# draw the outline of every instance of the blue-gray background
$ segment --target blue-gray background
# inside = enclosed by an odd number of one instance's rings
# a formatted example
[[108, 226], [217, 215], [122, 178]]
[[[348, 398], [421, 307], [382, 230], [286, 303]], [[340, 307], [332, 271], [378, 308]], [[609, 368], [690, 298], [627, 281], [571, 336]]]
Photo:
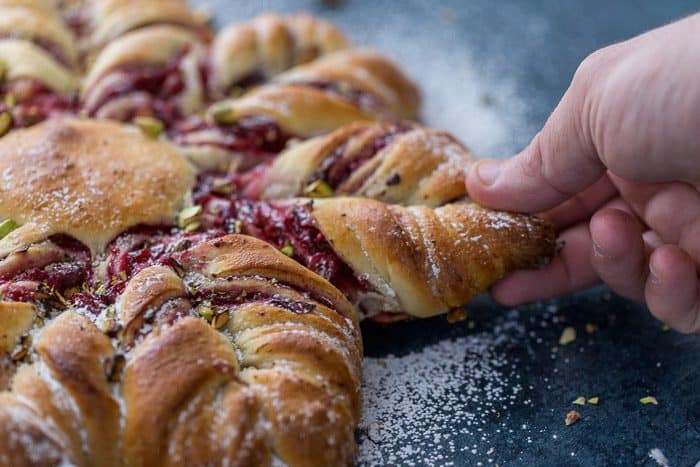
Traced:
[[[205, 2], [215, 14], [218, 24], [250, 17], [262, 11], [313, 11], [339, 24], [357, 44], [372, 46], [395, 58], [419, 84], [425, 96], [423, 119], [426, 123], [451, 130], [479, 155], [509, 156], [527, 144], [559, 100], [579, 62], [593, 50], [687, 15], [700, 8], [700, 1], [677, 0], [573, 1], [549, 0], [383, 1], [347, 0], [332, 8], [311, 0], [286, 0], [247, 2], [212, 0]], [[492, 432], [486, 458], [480, 444], [475, 452], [446, 453], [440, 463], [502, 465], [657, 465], [648, 455], [650, 448], [659, 447], [672, 466], [695, 466], [700, 459], [700, 339], [663, 331], [644, 308], [598, 290], [543, 305], [520, 309], [516, 319], [522, 328], [500, 351], [518, 363], [513, 377], [529, 390], [530, 405], [514, 406], [484, 427]], [[443, 318], [407, 323], [392, 327], [364, 324], [366, 353], [373, 358], [411, 353], [442, 340], [490, 331], [505, 311], [482, 301], [469, 309], [477, 327], [471, 328], [465, 323], [448, 326]], [[581, 409], [585, 420], [570, 428], [563, 427], [562, 419], [577, 393], [601, 394], [601, 406]], [[577, 328], [580, 336], [586, 323], [596, 323], [600, 331], [558, 351], [557, 356], [552, 350], [565, 324]], [[424, 464], [422, 458], [391, 457], [392, 452], [407, 448], [390, 439], [375, 447], [386, 462]], [[640, 406], [638, 397], [652, 393], [661, 401], [658, 407]], [[528, 433], [547, 433], [547, 436], [524, 436], [516, 430], [494, 431], [502, 426], [528, 427]], [[480, 440], [458, 436], [456, 442], [471, 446]], [[458, 431], [459, 426], [445, 426], [446, 431]]]

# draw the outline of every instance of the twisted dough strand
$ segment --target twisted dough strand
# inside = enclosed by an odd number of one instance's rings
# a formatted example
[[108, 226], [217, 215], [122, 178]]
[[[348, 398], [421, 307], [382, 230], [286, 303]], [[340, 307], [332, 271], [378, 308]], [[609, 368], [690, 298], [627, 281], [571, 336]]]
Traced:
[[[242, 465], [267, 465], [275, 457], [291, 465], [351, 465], [356, 449], [353, 432], [359, 416], [359, 392], [361, 349], [359, 331], [352, 307], [335, 288], [265, 243], [248, 237], [234, 235], [211, 240], [173, 256], [178, 272], [163, 266], [148, 267], [132, 278], [117, 305], [121, 330], [113, 342], [96, 328], [92, 318], [68, 310], [38, 331], [33, 364], [21, 368], [14, 377], [12, 392], [0, 393], [0, 461], [8, 465], [126, 465], [135, 466], [219, 464]], [[203, 307], [214, 312], [210, 325], [201, 316]]]
[[332, 190], [329, 194], [366, 197], [393, 204], [438, 206], [465, 196], [464, 172], [475, 159], [467, 149], [446, 132], [422, 127], [416, 124], [406, 122], [401, 124], [385, 123], [355, 123], [341, 128], [327, 135], [311, 139], [293, 146], [281, 153], [267, 170], [246, 188], [245, 195], [253, 198], [280, 199], [304, 195], [315, 182], [327, 184]]

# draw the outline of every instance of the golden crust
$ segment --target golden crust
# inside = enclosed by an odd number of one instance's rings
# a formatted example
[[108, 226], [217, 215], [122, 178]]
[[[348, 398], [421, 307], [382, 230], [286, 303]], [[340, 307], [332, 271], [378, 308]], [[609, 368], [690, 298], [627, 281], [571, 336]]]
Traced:
[[473, 204], [451, 204], [435, 209], [417, 206], [409, 207], [393, 206], [361, 198], [338, 198], [314, 201], [312, 213], [321, 231], [339, 256], [345, 260], [357, 274], [366, 278], [382, 296], [379, 303], [360, 303], [367, 313], [383, 311], [404, 312], [414, 316], [425, 317], [439, 314], [466, 303], [508, 272], [541, 264], [553, 256], [555, 248], [554, 228], [544, 221], [532, 216], [491, 211]]
[[96, 85], [97, 81], [109, 71], [128, 65], [164, 65], [188, 47], [199, 44], [199, 38], [189, 30], [181, 27], [166, 25], [159, 25], [141, 29], [125, 35], [113, 41], [100, 52], [85, 78], [83, 88], [88, 90]]
[[308, 64], [296, 67], [276, 77], [274, 81], [282, 83], [345, 83], [355, 88], [368, 93], [380, 101], [378, 108], [373, 109], [376, 118], [393, 120], [400, 119], [412, 119], [417, 117], [420, 104], [420, 95], [418, 89], [410, 80], [393, 62], [373, 51], [361, 49], [348, 49], [326, 55]]
[[55, 59], [65, 59], [67, 66], [77, 67], [77, 57], [78, 53], [74, 43], [74, 39], [70, 31], [56, 15], [47, 15], [43, 8], [38, 8], [14, 6], [6, 6], [0, 3], [0, 34], [9, 34], [14, 38], [25, 39], [31, 41], [38, 39], [46, 41], [57, 47], [61, 56]]
[[302, 14], [282, 15], [267, 13], [245, 22], [231, 24], [218, 33], [211, 47], [209, 66], [211, 75], [210, 84], [212, 96], [224, 97], [231, 87], [242, 80], [257, 74], [265, 80], [293, 66], [308, 62], [324, 54], [344, 48], [349, 44], [344, 36], [335, 26], [312, 15]]
[[36, 345], [36, 363], [21, 368], [13, 380], [12, 393], [0, 394], [0, 460], [11, 460], [4, 465], [26, 466], [53, 465], [55, 459], [65, 460], [75, 465], [88, 465], [98, 463], [106, 466], [117, 465], [117, 455], [119, 448], [119, 407], [112, 395], [105, 373], [104, 364], [114, 357], [114, 352], [108, 338], [97, 330], [90, 320], [74, 312], [66, 312], [57, 318], [42, 334]]
[[[359, 393], [362, 351], [358, 325], [351, 306], [331, 285], [262, 241], [238, 234], [212, 240], [176, 254], [179, 274], [169, 267], [155, 266], [142, 270], [130, 281], [117, 306], [122, 330], [112, 343], [86, 316], [68, 310], [43, 329], [35, 348], [34, 363], [19, 369], [10, 392], [0, 393], [0, 462], [17, 466], [53, 464], [59, 461], [79, 465], [267, 465], [275, 458], [288, 465], [351, 465], [355, 455], [354, 429], [359, 419]], [[211, 324], [194, 312], [205, 306], [229, 317], [224, 326]], [[231, 301], [218, 302], [216, 297], [230, 297]]]
[[[24, 130], [18, 130], [0, 139], [0, 169], [5, 175], [0, 183], [0, 218], [11, 218], [19, 224], [37, 225], [43, 236], [59, 233], [70, 235], [87, 245], [93, 253], [100, 252], [113, 237], [130, 227], [139, 224], [172, 225], [194, 181], [194, 171], [171, 145], [146, 138], [136, 130], [113, 123], [75, 120], [55, 120]], [[11, 235], [0, 241], [0, 246], [17, 238]]]
[[144, 26], [156, 24], [170, 24], [179, 25], [194, 30], [201, 30], [202, 26], [199, 18], [188, 6], [185, 0], [92, 0], [91, 5], [94, 28], [90, 37], [90, 42], [93, 47], [98, 47], [128, 32]]
[[284, 130], [293, 135], [303, 137], [317, 136], [331, 131], [341, 126], [357, 121], [372, 121], [373, 117], [346, 101], [323, 92], [316, 89], [292, 85], [266, 85], [252, 91], [241, 98], [219, 102], [211, 107], [208, 113], [211, 119], [217, 114], [225, 112], [228, 120], [233, 121], [250, 116], [263, 116], [272, 119]]
[[0, 39], [0, 60], [8, 66], [5, 80], [12, 81], [28, 78], [39, 81], [58, 94], [69, 96], [76, 92], [78, 88], [78, 78], [67, 68], [62, 65], [43, 49], [28, 40], [18, 39]]
[[397, 134], [391, 134], [397, 131], [396, 125], [384, 123], [354, 123], [328, 134], [296, 145], [280, 154], [262, 178], [252, 194], [267, 199], [278, 199], [302, 195], [304, 188], [313, 181], [323, 162], [335, 151], [342, 151], [344, 160], [363, 153], [378, 139], [390, 138], [389, 143], [334, 189], [336, 194], [366, 197], [393, 204], [438, 206], [465, 196], [464, 172], [474, 160], [470, 153], [448, 133], [408, 123], [401, 124], [403, 130]]

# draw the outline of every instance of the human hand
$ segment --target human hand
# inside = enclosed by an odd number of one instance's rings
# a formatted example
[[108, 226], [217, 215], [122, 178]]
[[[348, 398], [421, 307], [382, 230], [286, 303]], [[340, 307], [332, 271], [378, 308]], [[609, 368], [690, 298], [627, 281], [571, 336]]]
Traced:
[[700, 264], [700, 39], [700, 13], [683, 20], [595, 52], [582, 62], [563, 98], [542, 129], [523, 152], [505, 161], [482, 160], [470, 169], [466, 182], [472, 200], [496, 209], [524, 212], [541, 212], [556, 225], [566, 246], [548, 266], [538, 271], [518, 271], [492, 287], [493, 298], [505, 304], [513, 305], [588, 287], [602, 280], [618, 293], [629, 298], [646, 302], [653, 315], [681, 332], [700, 333], [700, 284], [697, 277]]

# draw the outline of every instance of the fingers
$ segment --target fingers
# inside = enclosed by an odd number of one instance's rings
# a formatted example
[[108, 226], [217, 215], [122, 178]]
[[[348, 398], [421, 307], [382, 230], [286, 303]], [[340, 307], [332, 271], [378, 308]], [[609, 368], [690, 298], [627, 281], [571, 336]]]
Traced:
[[466, 179], [467, 189], [471, 198], [484, 205], [497, 209], [526, 212], [536, 212], [551, 209], [597, 181], [604, 172], [604, 167], [599, 159], [595, 146], [591, 140], [588, 116], [593, 67], [583, 65], [577, 72], [571, 85], [541, 131], [524, 151], [512, 158], [504, 161], [488, 160], [480, 161], [470, 167]]
[[587, 189], [547, 212], [540, 215], [554, 224], [557, 229], [563, 229], [587, 219], [603, 205], [616, 195], [617, 191], [606, 173], [597, 181]]
[[539, 270], [527, 271], [518, 271], [508, 276], [492, 287], [492, 295], [495, 300], [507, 306], [512, 306], [535, 300], [553, 297], [572, 291], [590, 287], [598, 282], [598, 278], [590, 263], [591, 239], [587, 222], [577, 225], [567, 230], [560, 235], [560, 239], [565, 242], [562, 251], [555, 257], [551, 263]]
[[700, 262], [700, 198], [700, 194], [696, 188], [688, 184], [680, 182], [659, 184], [655, 183], [636, 183], [623, 180], [611, 175], [611, 179], [618, 188], [621, 194], [645, 223], [661, 237], [663, 243], [677, 244], [691, 256], [696, 262]]
[[645, 296], [648, 307], [654, 316], [681, 332], [690, 333], [700, 333], [700, 301], [697, 271], [694, 261], [689, 255], [675, 245], [665, 245], [658, 248], [651, 254], [649, 266], [651, 272], [645, 286]]
[[642, 225], [630, 214], [622, 210], [613, 208], [604, 208], [594, 215], [590, 222], [590, 230], [592, 241], [591, 264], [600, 279], [609, 285], [611, 289], [623, 296], [636, 300], [644, 300], [644, 289], [648, 274], [647, 258]]

